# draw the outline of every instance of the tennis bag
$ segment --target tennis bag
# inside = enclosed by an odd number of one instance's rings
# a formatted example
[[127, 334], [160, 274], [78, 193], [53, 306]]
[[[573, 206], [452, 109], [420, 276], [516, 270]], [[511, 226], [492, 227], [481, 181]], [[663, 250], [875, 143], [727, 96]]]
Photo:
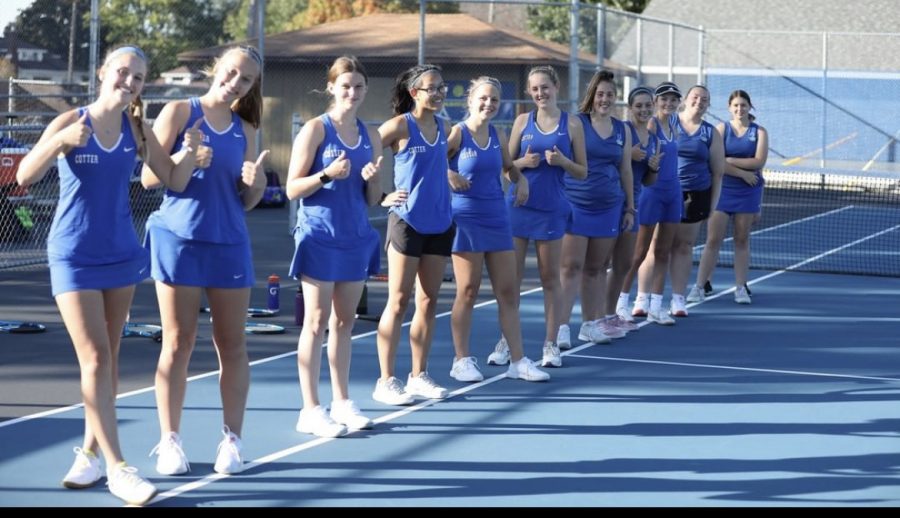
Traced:
[[279, 208], [284, 206], [286, 202], [286, 193], [280, 182], [278, 174], [272, 170], [265, 170], [267, 182], [263, 196], [257, 207], [266, 208]]

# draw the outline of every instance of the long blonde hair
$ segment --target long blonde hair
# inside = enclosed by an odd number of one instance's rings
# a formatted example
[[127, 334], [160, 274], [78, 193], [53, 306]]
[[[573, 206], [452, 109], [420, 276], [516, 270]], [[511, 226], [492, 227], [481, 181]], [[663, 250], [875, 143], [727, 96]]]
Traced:
[[[147, 152], [146, 137], [144, 133], [144, 106], [140, 95], [136, 95], [132, 100], [128, 107], [127, 112], [131, 123], [139, 138], [137, 144], [137, 153], [142, 160], [146, 161], [147, 157]], [[113, 49], [108, 52], [100, 69], [104, 70], [112, 59], [123, 54], [132, 54], [142, 59], [149, 69], [149, 64], [145, 53], [138, 47], [134, 45], [123, 45]]]
[[205, 74], [210, 77], [214, 76], [217, 68], [226, 55], [232, 52], [241, 52], [258, 64], [259, 68], [259, 73], [247, 94], [240, 98], [233, 101], [230, 107], [232, 111], [251, 124], [254, 128], [258, 129], [261, 123], [261, 119], [263, 108], [263, 99], [261, 87], [261, 83], [263, 71], [263, 60], [257, 49], [251, 46], [242, 46], [230, 47], [220, 54], [214, 61], [211, 67], [204, 70]]

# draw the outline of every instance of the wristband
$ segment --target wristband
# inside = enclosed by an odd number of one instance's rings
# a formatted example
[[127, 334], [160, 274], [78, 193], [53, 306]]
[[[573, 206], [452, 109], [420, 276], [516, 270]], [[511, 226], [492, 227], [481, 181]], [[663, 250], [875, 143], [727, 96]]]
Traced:
[[320, 175], [319, 179], [321, 183], [321, 184], [325, 185], [331, 182], [333, 179], [325, 173], [324, 172]]

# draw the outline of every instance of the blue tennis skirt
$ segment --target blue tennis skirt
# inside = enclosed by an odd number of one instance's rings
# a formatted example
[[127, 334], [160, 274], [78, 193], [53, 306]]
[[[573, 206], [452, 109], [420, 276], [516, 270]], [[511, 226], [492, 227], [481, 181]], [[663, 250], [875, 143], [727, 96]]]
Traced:
[[510, 221], [506, 204], [504, 198], [490, 199], [475, 199], [460, 197], [453, 197], [453, 216], [456, 228], [452, 252], [488, 252], [513, 250], [513, 245]]
[[581, 207], [573, 203], [571, 212], [568, 219], [566, 232], [573, 235], [591, 238], [610, 238], [619, 236], [622, 220], [622, 210], [624, 206], [624, 202], [602, 210], [592, 210]]
[[49, 258], [49, 265], [51, 280], [51, 289], [53, 296], [72, 291], [101, 290], [124, 287], [134, 285], [147, 278], [150, 274], [150, 260], [148, 252], [142, 248], [137, 248], [132, 258], [109, 264], [79, 264], [77, 260]]
[[165, 227], [153, 223], [152, 217], [148, 222], [144, 246], [150, 250], [151, 260], [151, 275], [155, 280], [174, 285], [232, 289], [252, 287], [255, 282], [250, 242], [232, 244], [214, 243], [188, 239], [178, 236]]
[[289, 272], [291, 277], [298, 278], [305, 276], [321, 281], [334, 282], [352, 282], [365, 280], [371, 275], [379, 274], [381, 252], [379, 246], [380, 239], [378, 233], [370, 227], [364, 235], [357, 238], [336, 240], [330, 236], [312, 230], [307, 227], [298, 227], [294, 229], [295, 249]]

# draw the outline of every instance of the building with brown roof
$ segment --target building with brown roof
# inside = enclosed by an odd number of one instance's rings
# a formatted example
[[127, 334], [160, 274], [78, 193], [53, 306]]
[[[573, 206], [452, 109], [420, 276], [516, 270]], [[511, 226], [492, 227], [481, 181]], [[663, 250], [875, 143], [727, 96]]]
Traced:
[[[272, 149], [271, 166], [282, 172], [286, 171], [291, 147], [291, 117], [297, 113], [304, 121], [321, 114], [327, 107], [327, 98], [317, 92], [324, 91], [328, 66], [339, 56], [349, 54], [357, 56], [367, 68], [369, 83], [367, 98], [359, 116], [368, 122], [379, 123], [390, 117], [390, 90], [397, 75], [418, 62], [419, 14], [375, 14], [320, 25], [311, 28], [266, 36], [265, 44], [265, 79], [264, 147]], [[534, 65], [553, 65], [561, 78], [560, 99], [566, 99], [568, 90], [569, 50], [567, 46], [556, 44], [519, 31], [499, 28], [466, 14], [428, 14], [426, 22], [426, 61], [442, 65], [444, 79], [451, 88], [446, 105], [450, 119], [460, 119], [468, 79], [481, 75], [491, 75], [500, 79], [504, 86], [503, 96], [510, 101], [502, 112], [511, 119], [519, 109], [513, 101], [525, 98], [524, 87], [528, 70]], [[180, 53], [178, 58], [193, 69], [206, 64], [228, 46], [220, 46]], [[583, 87], [596, 67], [596, 56], [582, 52], [579, 57]], [[523, 101], [525, 109], [531, 106], [529, 100]]]

